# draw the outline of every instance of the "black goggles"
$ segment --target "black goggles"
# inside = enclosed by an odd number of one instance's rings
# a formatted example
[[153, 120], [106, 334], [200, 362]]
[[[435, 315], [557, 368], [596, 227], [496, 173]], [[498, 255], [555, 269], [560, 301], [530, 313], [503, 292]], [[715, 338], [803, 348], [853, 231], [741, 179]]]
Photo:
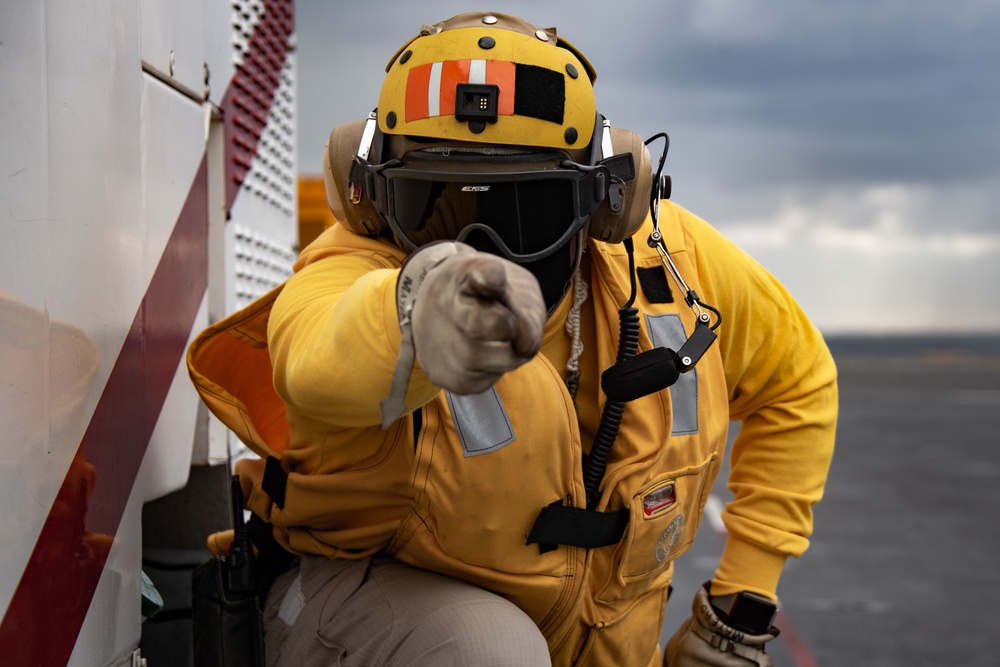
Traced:
[[607, 195], [612, 179], [610, 170], [604, 165], [588, 166], [560, 158], [547, 161], [548, 168], [530, 168], [522, 163], [507, 171], [502, 163], [481, 164], [484, 170], [476, 170], [474, 164], [464, 163], [458, 170], [441, 160], [441, 170], [407, 166], [400, 159], [369, 167], [368, 186], [374, 190], [372, 200], [394, 233], [413, 250], [436, 240], [465, 241], [477, 233], [485, 234], [508, 259], [522, 264], [546, 257], [564, 245], [582, 229]]

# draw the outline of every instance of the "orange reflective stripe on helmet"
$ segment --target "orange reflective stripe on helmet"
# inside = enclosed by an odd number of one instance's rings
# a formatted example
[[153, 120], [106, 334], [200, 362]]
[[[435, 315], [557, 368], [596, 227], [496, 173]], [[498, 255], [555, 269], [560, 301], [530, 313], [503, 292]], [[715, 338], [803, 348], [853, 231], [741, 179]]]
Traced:
[[495, 60], [452, 60], [440, 62], [429, 63], [415, 67], [408, 72], [406, 88], [405, 118], [407, 122], [444, 114], [453, 114], [455, 110], [457, 85], [463, 83], [496, 85], [499, 91], [497, 111], [499, 115], [513, 115], [515, 94], [515, 63]]
[[510, 116], [517, 114], [562, 124], [565, 108], [565, 88], [563, 74], [533, 65], [494, 60], [450, 60], [416, 66], [409, 71], [406, 86], [405, 119], [407, 123], [435, 116], [455, 114], [459, 84], [484, 84], [497, 87], [497, 115]]
[[378, 103], [378, 125], [383, 134], [433, 138], [448, 141], [466, 141], [499, 145], [526, 145], [571, 150], [587, 148], [593, 137], [597, 114], [589, 64], [582, 61], [575, 50], [541, 30], [524, 34], [483, 23], [481, 27], [462, 27], [424, 34], [408, 42], [389, 66]]

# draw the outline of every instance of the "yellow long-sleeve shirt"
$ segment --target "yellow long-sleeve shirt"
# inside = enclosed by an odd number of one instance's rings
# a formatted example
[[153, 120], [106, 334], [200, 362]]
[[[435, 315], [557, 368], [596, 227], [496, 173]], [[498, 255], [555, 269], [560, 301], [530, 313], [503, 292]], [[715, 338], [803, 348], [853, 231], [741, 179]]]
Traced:
[[[260, 335], [246, 336], [248, 320], [260, 331], [265, 320], [274, 386], [284, 405], [287, 433], [219, 379], [218, 348], [195, 341], [191, 373], [210, 405], [221, 393], [236, 397], [214, 405], [261, 454], [280, 454], [291, 472], [284, 507], [278, 507], [259, 487], [260, 466], [245, 465], [250, 508], [273, 523], [278, 540], [294, 551], [355, 558], [384, 550], [401, 560], [477, 583], [511, 598], [539, 623], [557, 664], [578, 656], [593, 664], [653, 664], [672, 561], [690, 546], [724, 451], [730, 419], [742, 422], [732, 450], [729, 486], [735, 496], [722, 515], [730, 534], [711, 589], [717, 596], [746, 589], [773, 597], [785, 559], [805, 551], [812, 526], [811, 507], [820, 499], [832, 451], [836, 413], [835, 368], [820, 335], [779, 282], [704, 222], [670, 202], [662, 203], [660, 225], [673, 259], [691, 288], [724, 314], [718, 340], [693, 370], [668, 389], [628, 403], [604, 480], [599, 511], [629, 510], [630, 523], [620, 544], [588, 550], [564, 545], [544, 553], [524, 540], [542, 507], [558, 501], [584, 507], [581, 458], [594, 438], [604, 401], [599, 374], [615, 362], [619, 307], [629, 296], [629, 268], [624, 248], [590, 240], [582, 270], [591, 292], [581, 312], [581, 379], [575, 405], [563, 382], [571, 340], [564, 327], [569, 299], [549, 318], [541, 354], [478, 397], [455, 397], [432, 385], [418, 367], [411, 377], [406, 400], [412, 412], [384, 432], [380, 427], [379, 402], [387, 395], [400, 339], [394, 287], [403, 252], [383, 241], [359, 237], [336, 225], [303, 252], [295, 271], [264, 319], [271, 298], [250, 317], [231, 317], [205, 334], [233, 331], [255, 341], [260, 364]], [[641, 317], [640, 351], [659, 345], [677, 348], [694, 327], [694, 316], [675, 289], [672, 303], [644, 283], [635, 302]], [[649, 226], [636, 233], [636, 266], [655, 275], [661, 260], [645, 243]], [[668, 486], [674, 501], [649, 513], [649, 498], [663, 498]]]

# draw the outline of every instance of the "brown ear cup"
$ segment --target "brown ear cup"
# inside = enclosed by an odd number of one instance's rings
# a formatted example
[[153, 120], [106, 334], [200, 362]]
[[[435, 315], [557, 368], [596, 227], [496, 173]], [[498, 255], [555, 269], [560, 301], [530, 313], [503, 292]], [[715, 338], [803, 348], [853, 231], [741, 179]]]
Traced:
[[334, 217], [357, 235], [374, 236], [388, 229], [374, 205], [362, 190], [359, 204], [350, 203], [349, 176], [353, 160], [357, 153], [366, 121], [362, 119], [339, 125], [332, 130], [323, 154], [323, 168], [324, 182], [328, 205]]
[[647, 148], [640, 136], [630, 131], [612, 126], [610, 132], [614, 154], [632, 153], [635, 169], [635, 178], [621, 184], [622, 190], [622, 206], [618, 212], [612, 211], [609, 200], [605, 199], [591, 218], [588, 232], [591, 237], [610, 243], [619, 243], [631, 236], [641, 227], [648, 214], [653, 176], [651, 159]]

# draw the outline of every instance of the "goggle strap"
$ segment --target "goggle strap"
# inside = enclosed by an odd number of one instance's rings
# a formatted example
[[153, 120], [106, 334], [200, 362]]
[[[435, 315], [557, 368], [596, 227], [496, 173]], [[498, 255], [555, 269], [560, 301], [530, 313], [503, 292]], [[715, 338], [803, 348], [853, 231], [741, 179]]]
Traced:
[[629, 181], [635, 178], [635, 174], [634, 157], [632, 153], [629, 152], [609, 157], [601, 161], [598, 165], [605, 167], [610, 173], [614, 180], [625, 181]]
[[348, 185], [348, 190], [350, 202], [355, 205], [360, 204], [362, 194], [364, 190], [363, 181], [365, 168], [370, 164], [368, 160], [377, 126], [377, 118], [376, 109], [369, 113], [364, 127], [357, 152], [352, 162], [349, 174]]
[[356, 154], [353, 159], [349, 172], [348, 183], [348, 190], [350, 202], [355, 205], [361, 203], [361, 197], [364, 191], [363, 185], [366, 168], [370, 166], [368, 162]]

